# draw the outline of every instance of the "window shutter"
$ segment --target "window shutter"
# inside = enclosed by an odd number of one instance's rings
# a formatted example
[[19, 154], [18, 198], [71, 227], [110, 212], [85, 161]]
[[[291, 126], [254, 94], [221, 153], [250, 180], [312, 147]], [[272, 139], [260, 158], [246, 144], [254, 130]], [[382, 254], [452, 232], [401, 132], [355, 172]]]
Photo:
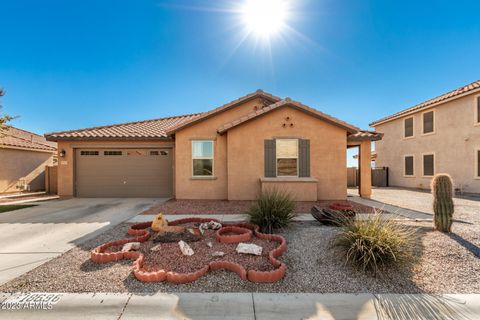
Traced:
[[310, 140], [299, 139], [299, 177], [310, 177]]
[[276, 149], [275, 140], [265, 140], [264, 143], [264, 161], [265, 173], [265, 177], [276, 177], [276, 162]]
[[480, 123], [480, 96], [478, 96], [477, 99], [477, 123]]

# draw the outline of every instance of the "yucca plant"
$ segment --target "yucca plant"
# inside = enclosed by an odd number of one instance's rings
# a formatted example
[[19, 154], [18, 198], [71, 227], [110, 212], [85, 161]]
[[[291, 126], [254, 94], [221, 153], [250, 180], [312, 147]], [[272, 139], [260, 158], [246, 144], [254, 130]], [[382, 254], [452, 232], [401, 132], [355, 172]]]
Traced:
[[416, 240], [416, 234], [413, 228], [400, 224], [394, 220], [388, 219], [383, 219], [379, 213], [377, 213], [369, 217], [353, 220], [340, 226], [340, 232], [333, 237], [332, 242], [332, 247], [345, 261], [345, 263], [375, 275], [390, 266], [411, 261], [414, 257], [413, 253]]
[[276, 229], [286, 227], [291, 222], [295, 215], [294, 211], [295, 207], [295, 202], [291, 194], [283, 190], [280, 190], [276, 188], [270, 188], [260, 193], [250, 208], [246, 213], [249, 217], [249, 221], [260, 226], [262, 232], [271, 233]]

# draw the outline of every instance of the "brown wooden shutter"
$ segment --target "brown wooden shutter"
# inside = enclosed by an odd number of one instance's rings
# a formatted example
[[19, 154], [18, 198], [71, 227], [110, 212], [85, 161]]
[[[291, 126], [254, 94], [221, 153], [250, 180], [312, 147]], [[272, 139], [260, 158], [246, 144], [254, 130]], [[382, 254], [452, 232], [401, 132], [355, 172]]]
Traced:
[[480, 123], [480, 96], [478, 97], [477, 98], [477, 122]]
[[299, 177], [310, 177], [310, 140], [299, 139]]
[[275, 140], [265, 140], [264, 143], [264, 159], [265, 177], [276, 177], [276, 147]]

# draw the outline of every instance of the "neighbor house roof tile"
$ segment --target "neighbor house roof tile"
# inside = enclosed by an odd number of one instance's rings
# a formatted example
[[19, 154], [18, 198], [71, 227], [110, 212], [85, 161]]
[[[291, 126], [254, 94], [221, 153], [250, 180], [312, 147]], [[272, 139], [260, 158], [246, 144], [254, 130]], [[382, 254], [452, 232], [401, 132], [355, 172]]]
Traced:
[[382, 123], [390, 121], [409, 114], [417, 112], [424, 109], [432, 107], [438, 104], [446, 101], [451, 99], [458, 98], [467, 94], [473, 93], [476, 91], [480, 91], [480, 80], [476, 81], [449, 92], [406, 109], [386, 117], [382, 118], [371, 123], [369, 125], [373, 127]]
[[57, 150], [57, 144], [53, 142], [47, 141], [43, 136], [24, 130], [20, 129], [10, 126], [6, 126], [4, 130], [0, 132], [0, 148], [6, 148], [23, 149], [37, 151], [51, 151], [53, 152]]

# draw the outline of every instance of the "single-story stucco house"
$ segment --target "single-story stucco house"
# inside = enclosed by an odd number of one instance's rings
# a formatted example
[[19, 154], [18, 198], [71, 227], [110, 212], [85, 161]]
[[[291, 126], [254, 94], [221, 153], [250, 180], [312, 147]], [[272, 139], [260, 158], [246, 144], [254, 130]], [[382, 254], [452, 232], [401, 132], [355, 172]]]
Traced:
[[10, 126], [5, 126], [0, 132], [0, 193], [13, 193], [23, 191], [39, 191], [45, 189], [45, 166], [54, 164], [57, 152], [56, 143], [47, 141], [43, 136], [17, 128]]
[[58, 142], [59, 156], [58, 181], [58, 192], [60, 196], [94, 197], [174, 197], [178, 199], [206, 199], [253, 200], [262, 189], [274, 187], [290, 190], [298, 201], [341, 200], [347, 197], [347, 177], [346, 152], [349, 147], [360, 147], [361, 180], [360, 195], [367, 197], [371, 194], [370, 160], [371, 156], [371, 141], [380, 139], [382, 135], [366, 131], [288, 98], [282, 99], [259, 90], [207, 112], [69, 131], [50, 133], [45, 135], [48, 140]]

